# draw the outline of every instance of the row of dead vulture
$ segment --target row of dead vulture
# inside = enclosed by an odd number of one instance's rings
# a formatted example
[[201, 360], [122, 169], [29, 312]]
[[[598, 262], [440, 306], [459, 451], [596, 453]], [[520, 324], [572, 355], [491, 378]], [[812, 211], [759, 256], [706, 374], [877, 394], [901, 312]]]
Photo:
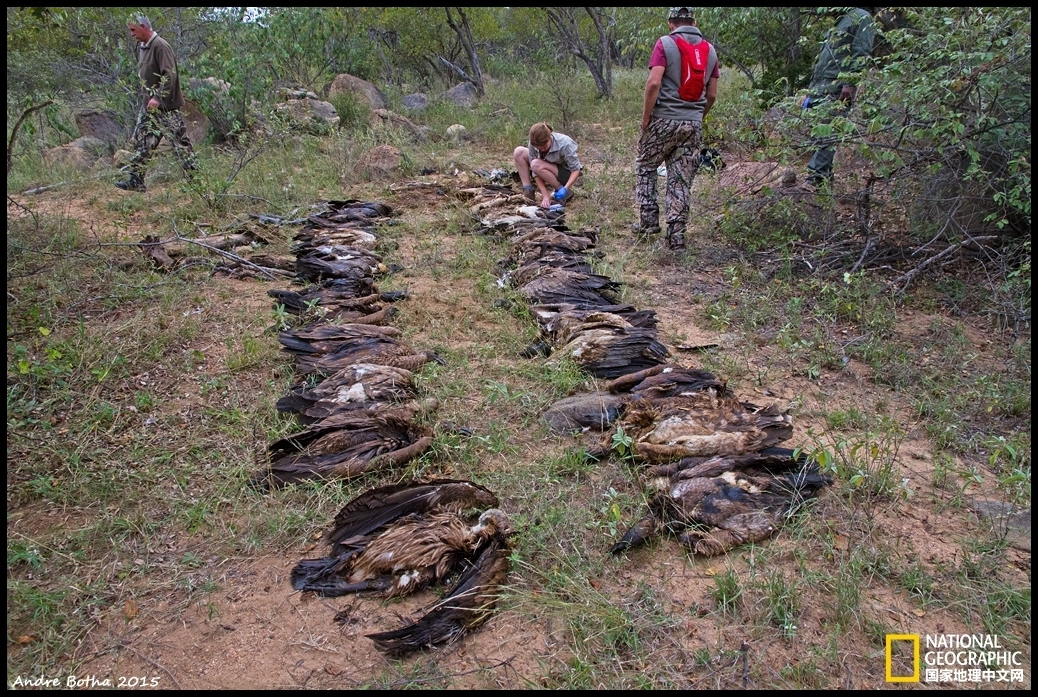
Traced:
[[562, 215], [516, 205], [514, 196], [501, 194], [497, 186], [471, 190], [471, 211], [480, 217], [478, 232], [502, 236], [513, 244], [509, 258], [499, 263], [501, 285], [512, 288], [525, 301], [540, 330], [539, 340], [522, 354], [527, 357], [545, 356], [547, 361], [571, 360], [593, 377], [609, 380], [607, 391], [573, 395], [554, 404], [541, 417], [557, 434], [601, 430], [605, 437], [586, 452], [592, 458], [610, 457], [620, 434], [631, 443], [630, 457], [642, 465], [641, 484], [650, 502], [649, 509], [611, 549], [615, 555], [645, 543], [665, 531], [675, 533], [692, 552], [705, 555], [722, 554], [736, 545], [764, 540], [776, 533], [786, 519], [831, 481], [815, 462], [798, 451], [779, 446], [793, 435], [791, 414], [774, 404], [761, 406], [740, 399], [714, 374], [676, 364], [657, 336], [656, 314], [620, 302], [621, 283], [593, 271], [597, 230], [569, 231]]
[[[304, 428], [268, 445], [266, 468], [252, 479], [254, 485], [273, 488], [306, 480], [345, 480], [373, 472], [387, 472], [423, 454], [432, 446], [435, 430], [423, 424], [439, 405], [431, 398], [421, 399], [414, 375], [426, 362], [444, 360], [434, 352], [416, 350], [400, 339], [402, 332], [386, 323], [396, 312], [391, 304], [408, 297], [405, 292], [379, 293], [375, 278], [391, 270], [374, 250], [378, 241], [374, 228], [393, 212], [383, 203], [350, 200], [328, 202], [308, 217], [293, 242], [299, 288], [267, 291], [292, 322], [277, 335], [283, 351], [295, 357], [295, 382], [277, 404], [278, 411], [294, 414]], [[470, 481], [437, 480], [377, 486], [364, 492], [341, 508], [325, 538], [330, 548], [325, 558], [299, 560], [290, 577], [294, 589], [329, 596], [361, 593], [382, 597], [406, 596], [438, 584], [450, 585], [442, 598], [421, 617], [395, 630], [369, 635], [379, 648], [392, 656], [453, 640], [486, 621], [508, 575], [511, 527], [493, 492]]]

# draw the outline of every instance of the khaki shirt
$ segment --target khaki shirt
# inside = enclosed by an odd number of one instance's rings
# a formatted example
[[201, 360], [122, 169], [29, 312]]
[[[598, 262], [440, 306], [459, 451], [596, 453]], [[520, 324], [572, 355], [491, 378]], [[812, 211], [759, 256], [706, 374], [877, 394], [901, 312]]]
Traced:
[[543, 153], [531, 145], [528, 145], [528, 153], [531, 160], [540, 159], [555, 164], [561, 164], [572, 172], [582, 170], [577, 154], [577, 145], [573, 139], [563, 134], [556, 132], [552, 134], [553, 141], [549, 151]]

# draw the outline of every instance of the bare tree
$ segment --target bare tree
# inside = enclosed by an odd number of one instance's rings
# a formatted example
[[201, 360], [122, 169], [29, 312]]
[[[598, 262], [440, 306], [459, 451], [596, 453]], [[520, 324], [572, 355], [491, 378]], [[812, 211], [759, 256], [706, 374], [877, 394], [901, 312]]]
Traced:
[[452, 8], [458, 15], [457, 20], [449, 7], [445, 7], [448, 24], [458, 37], [467, 55], [471, 69], [471, 75], [468, 74], [457, 65], [440, 56], [440, 61], [456, 72], [462, 79], [472, 84], [480, 97], [485, 94], [482, 72], [475, 43], [465, 10], [461, 7]]
[[590, 17], [595, 29], [595, 42], [590, 45], [582, 38], [577, 14], [580, 8], [559, 8], [543, 8], [556, 31], [560, 40], [567, 50], [586, 64], [593, 78], [600, 97], [611, 98], [612, 81], [611, 68], [611, 46], [607, 28], [610, 21], [603, 8], [589, 7], [583, 8]]

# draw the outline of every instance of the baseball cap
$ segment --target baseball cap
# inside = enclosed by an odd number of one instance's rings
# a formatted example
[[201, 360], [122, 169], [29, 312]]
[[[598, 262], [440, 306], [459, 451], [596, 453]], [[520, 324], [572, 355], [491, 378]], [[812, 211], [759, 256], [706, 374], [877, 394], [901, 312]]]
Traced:
[[670, 19], [680, 18], [693, 19], [695, 12], [695, 7], [670, 7], [668, 17]]

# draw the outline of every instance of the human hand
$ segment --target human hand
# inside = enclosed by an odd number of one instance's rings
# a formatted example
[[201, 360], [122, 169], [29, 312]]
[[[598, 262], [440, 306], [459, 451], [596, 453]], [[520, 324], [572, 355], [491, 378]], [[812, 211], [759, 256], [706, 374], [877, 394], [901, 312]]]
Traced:
[[555, 191], [554, 196], [555, 200], [560, 202], [564, 200], [568, 192], [567, 186], [561, 186]]
[[544, 195], [541, 200], [540, 207], [545, 208], [549, 208], [552, 203], [551, 199], [548, 195]]
[[844, 85], [841, 90], [839, 99], [849, 105], [852, 104], [856, 95], [856, 88], [852, 85]]
[[148, 102], [146, 107], [148, 111], [152, 111], [157, 110], [160, 106], [160, 102], [156, 98], [152, 97]]

